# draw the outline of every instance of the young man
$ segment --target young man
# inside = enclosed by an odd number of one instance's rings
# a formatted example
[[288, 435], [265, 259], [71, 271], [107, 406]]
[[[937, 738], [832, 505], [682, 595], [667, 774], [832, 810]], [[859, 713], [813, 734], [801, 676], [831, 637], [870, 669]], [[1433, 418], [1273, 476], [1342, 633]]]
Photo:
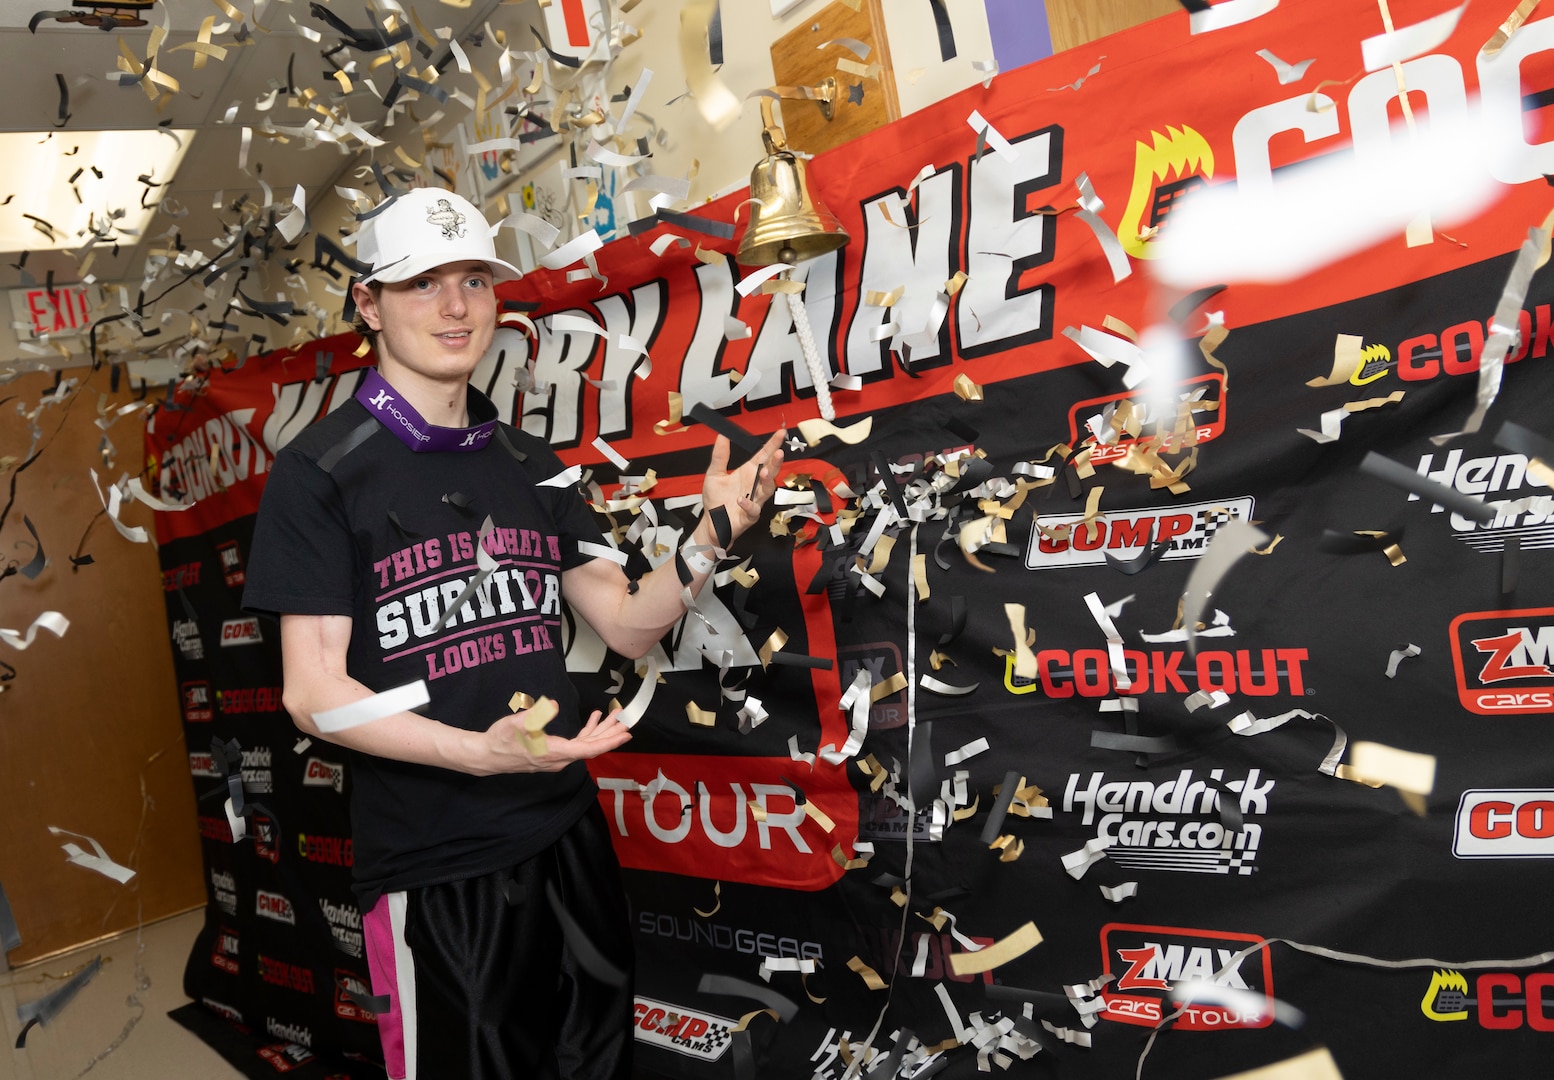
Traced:
[[[696, 592], [712, 570], [704, 549], [730, 541], [756, 522], [776, 486], [782, 431], [738, 470], [729, 471], [727, 440], [717, 439], [703, 487], [703, 515], [686, 542], [688, 554], [630, 583], [617, 563], [579, 550], [579, 542], [602, 543], [591, 512], [545, 442], [497, 420], [495, 406], [466, 382], [491, 342], [498, 310], [492, 283], [519, 273], [495, 255], [489, 228], [477, 208], [448, 191], [418, 189], [397, 197], [364, 223], [357, 252], [372, 268], [352, 293], [378, 358], [354, 398], [302, 433], [277, 456], [259, 509], [244, 606], [280, 616], [285, 705], [302, 732], [356, 750], [351, 784], [355, 870], [374, 992], [392, 1002], [379, 1020], [390, 1077], [433, 1079], [628, 1078], [631, 1054], [631, 946], [618, 870], [593, 785], [582, 762], [622, 746], [630, 734], [615, 716], [582, 718], [561, 650], [562, 600], [622, 655], [640, 657], [684, 615], [681, 572]], [[320, 732], [313, 716], [417, 680], [427, 681], [430, 705], [334, 732]], [[539, 755], [531, 750], [514, 702], [556, 712]], [[465, 598], [480, 566], [476, 545], [485, 550], [488, 577]]]

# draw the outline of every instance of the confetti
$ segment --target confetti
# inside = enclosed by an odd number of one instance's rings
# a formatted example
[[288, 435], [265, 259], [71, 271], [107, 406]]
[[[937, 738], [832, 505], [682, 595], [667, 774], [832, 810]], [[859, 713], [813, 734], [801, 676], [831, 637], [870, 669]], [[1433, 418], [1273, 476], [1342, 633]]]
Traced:
[[319, 732], [334, 733], [411, 710], [430, 703], [430, 695], [424, 679], [385, 691], [343, 706], [313, 714], [312, 719]]
[[1014, 932], [975, 952], [955, 953], [950, 956], [950, 967], [958, 977], [990, 971], [1017, 958], [1041, 943], [1043, 938], [1033, 922], [1027, 922]]
[[1416, 24], [1365, 39], [1361, 43], [1362, 60], [1367, 73], [1391, 66], [1432, 51], [1447, 40], [1454, 31], [1467, 3]]
[[113, 860], [98, 841], [91, 837], [48, 825], [48, 831], [55, 836], [70, 836], [87, 842], [93, 850], [91, 854], [72, 842], [67, 841], [62, 846], [70, 863], [100, 873], [122, 884], [126, 883], [136, 876], [136, 871], [123, 866]]
[[56, 611], [47, 611], [37, 616], [23, 633], [10, 629], [0, 628], [0, 640], [20, 651], [24, 650], [32, 645], [39, 630], [46, 630], [58, 637], [62, 637], [68, 631], [70, 623], [67, 617]]
[[1258, 50], [1256, 54], [1267, 62], [1274, 68], [1280, 85], [1286, 85], [1299, 81], [1313, 62], [1313, 59], [1307, 59], [1294, 64], [1285, 62], [1266, 48]]
[[1402, 660], [1421, 655], [1422, 651], [1418, 646], [1410, 643], [1404, 649], [1393, 650], [1390, 654], [1385, 674], [1387, 678], [1391, 679], [1395, 678]]

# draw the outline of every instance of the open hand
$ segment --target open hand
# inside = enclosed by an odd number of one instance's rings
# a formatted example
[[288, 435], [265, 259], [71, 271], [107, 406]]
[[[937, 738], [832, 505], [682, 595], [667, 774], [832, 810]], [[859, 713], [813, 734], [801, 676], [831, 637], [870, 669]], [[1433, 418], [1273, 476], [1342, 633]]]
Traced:
[[759, 520], [764, 505], [774, 494], [783, 456], [782, 445], [786, 437], [786, 429], [778, 429], [751, 458], [736, 470], [728, 471], [730, 444], [726, 437], [718, 435], [713, 446], [709, 467], [704, 480], [702, 496], [704, 508], [708, 511], [718, 506], [726, 508], [734, 539]]
[[547, 734], [542, 736], [545, 746], [544, 753], [536, 755], [531, 751], [523, 723], [528, 710], [499, 718], [482, 736], [489, 774], [503, 773], [557, 772], [576, 761], [597, 757], [619, 748], [632, 737], [630, 730], [618, 719], [620, 711], [613, 712], [606, 718], [596, 709], [579, 733], [570, 738]]

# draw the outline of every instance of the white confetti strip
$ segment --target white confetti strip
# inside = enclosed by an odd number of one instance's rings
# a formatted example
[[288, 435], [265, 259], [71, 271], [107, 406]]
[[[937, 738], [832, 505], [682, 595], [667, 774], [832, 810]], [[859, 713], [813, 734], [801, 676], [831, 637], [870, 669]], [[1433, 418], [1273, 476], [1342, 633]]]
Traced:
[[1366, 72], [1372, 72], [1432, 51], [1442, 44], [1452, 35], [1467, 4], [1463, 3], [1457, 7], [1420, 22], [1365, 39], [1361, 42], [1362, 58]]
[[977, 110], [973, 110], [967, 119], [968, 125], [980, 135], [985, 135], [986, 144], [1010, 162], [1018, 161], [1019, 155], [1018, 150], [995, 128]]
[[946, 767], [952, 767], [990, 749], [990, 745], [985, 737], [980, 737], [954, 750], [950, 751], [945, 754], [944, 762]]
[[429, 703], [429, 692], [424, 680], [417, 681], [384, 691], [356, 702], [312, 715], [313, 722], [321, 733], [334, 733], [420, 707]]
[[645, 714], [656, 691], [658, 676], [657, 662], [652, 656], [646, 659], [646, 671], [642, 682], [632, 700], [618, 716], [619, 721], [628, 728], [634, 727]]
[[1099, 836], [1090, 840], [1081, 848], [1062, 856], [1061, 861], [1066, 871], [1077, 880], [1083, 877], [1090, 867], [1105, 856], [1105, 850], [1115, 842], [1112, 838]]
[[0, 640], [20, 651], [29, 648], [40, 629], [46, 629], [58, 637], [62, 637], [68, 630], [70, 624], [68, 618], [58, 611], [48, 611], [38, 615], [24, 632], [4, 628], [0, 628]]
[[1401, 661], [1405, 659], [1421, 655], [1422, 651], [1418, 646], [1411, 643], [1404, 649], [1391, 651], [1386, 671], [1386, 677], [1390, 679], [1395, 678]]
[[136, 871], [123, 866], [113, 860], [98, 841], [91, 837], [76, 833], [49, 825], [48, 831], [55, 836], [69, 836], [86, 841], [91, 847], [94, 854], [89, 854], [79, 846], [71, 842], [65, 842], [62, 846], [67, 855], [67, 862], [98, 872], [123, 884], [135, 877]]
[[580, 482], [582, 474], [582, 465], [575, 464], [545, 480], [538, 482], [537, 486], [544, 487], [565, 488], [574, 486]]

